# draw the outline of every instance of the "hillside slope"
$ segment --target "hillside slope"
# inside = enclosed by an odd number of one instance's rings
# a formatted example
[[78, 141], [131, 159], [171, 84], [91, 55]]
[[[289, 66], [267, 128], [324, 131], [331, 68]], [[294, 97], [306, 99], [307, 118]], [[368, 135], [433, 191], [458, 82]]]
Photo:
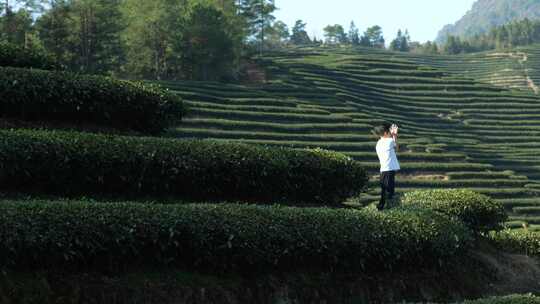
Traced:
[[509, 89], [516, 89], [540, 93], [540, 45], [532, 45], [525, 47], [520, 47], [512, 50], [496, 51], [459, 55], [446, 56], [444, 55], [418, 55], [406, 53], [393, 53], [393, 57], [412, 61], [421, 64], [432, 66], [454, 74], [471, 78], [481, 82]]
[[540, 18], [540, 0], [478, 0], [468, 12], [459, 20], [456, 23], [447, 25], [439, 31], [436, 41], [440, 43], [444, 43], [449, 35], [467, 37], [471, 37], [477, 34], [483, 33], [494, 27], [503, 25], [514, 20], [521, 20], [525, 18], [536, 19]]
[[[183, 97], [191, 109], [182, 126], [171, 132], [170, 136], [179, 137], [210, 138], [261, 144], [298, 147], [319, 147], [343, 152], [363, 162], [376, 177], [378, 164], [374, 150], [375, 139], [370, 133], [372, 126], [384, 120], [395, 121], [402, 126], [402, 149], [399, 154], [403, 169], [398, 181], [400, 192], [421, 188], [466, 187], [490, 195], [504, 203], [512, 213], [512, 225], [520, 226], [526, 221], [534, 228], [540, 224], [540, 167], [536, 157], [540, 150], [540, 101], [536, 95], [526, 92], [506, 90], [443, 70], [438, 59], [430, 64], [427, 56], [422, 65], [411, 58], [398, 58], [396, 54], [370, 50], [335, 50], [325, 51], [305, 49], [268, 55], [259, 63], [267, 69], [270, 78], [267, 84], [252, 86], [230, 85], [217, 83], [177, 82], [163, 83]], [[374, 179], [370, 193], [359, 198], [364, 203], [376, 200], [378, 190]]]

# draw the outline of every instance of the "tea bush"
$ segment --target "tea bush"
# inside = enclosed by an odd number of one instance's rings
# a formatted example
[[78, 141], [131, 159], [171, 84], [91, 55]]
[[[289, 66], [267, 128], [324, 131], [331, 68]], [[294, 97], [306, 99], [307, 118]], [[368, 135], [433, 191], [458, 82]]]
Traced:
[[29, 192], [53, 194], [81, 195], [108, 194], [124, 197], [146, 196], [179, 198], [198, 201], [216, 200], [221, 201], [238, 201], [260, 203], [277, 203], [307, 205], [323, 205], [340, 206], [343, 201], [362, 192], [367, 184], [367, 173], [361, 164], [342, 154], [323, 150], [299, 150], [222, 142], [101, 135], [75, 132], [16, 130], [0, 130], [0, 189], [24, 193]]
[[465, 252], [471, 238], [469, 231], [463, 224], [429, 211], [419, 212], [393, 211], [385, 213], [345, 209], [307, 208], [229, 204], [154, 205], [131, 203], [100, 204], [84, 202], [15, 202], [1, 201], [0, 206], [0, 267], [11, 269], [37, 269], [57, 267], [114, 271], [136, 265], [161, 266], [175, 266], [213, 272], [257, 273], [276, 270], [293, 271], [297, 270], [377, 273], [396, 270], [423, 267], [434, 267]]
[[471, 300], [463, 302], [462, 304], [540, 304], [540, 298], [531, 294], [527, 295], [513, 295], [498, 297], [494, 297], [483, 299], [475, 300]]
[[457, 217], [475, 231], [480, 232], [486, 232], [492, 230], [500, 230], [503, 224], [507, 219], [507, 215], [502, 204], [493, 200], [489, 197], [470, 190], [460, 189], [439, 189], [435, 190], [430, 190], [414, 191], [406, 193], [401, 199], [401, 203], [405, 206], [411, 206], [431, 209], [448, 215]]
[[57, 65], [53, 57], [47, 54], [43, 51], [38, 50], [34, 48], [24, 48], [5, 42], [0, 42], [0, 66], [27, 68], [34, 68], [48, 70], [56, 69]]
[[121, 129], [126, 129], [149, 133], [157, 133], [162, 131], [172, 123], [180, 120], [182, 112], [182, 103], [180, 98], [157, 87], [135, 82], [124, 81], [98, 76], [79, 75], [65, 72], [56, 72], [0, 67], [0, 118], [11, 118], [23, 120], [36, 120], [68, 122], [76, 124], [84, 123]]
[[535, 232], [523, 230], [505, 230], [499, 232], [490, 234], [490, 241], [498, 248], [504, 251], [519, 254], [524, 254], [529, 256], [540, 257], [540, 232]]

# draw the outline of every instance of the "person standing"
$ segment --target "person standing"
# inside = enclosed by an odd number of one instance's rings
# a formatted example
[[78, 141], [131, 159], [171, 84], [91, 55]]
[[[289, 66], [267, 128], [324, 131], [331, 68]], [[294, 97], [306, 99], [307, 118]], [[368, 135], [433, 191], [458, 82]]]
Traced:
[[400, 166], [398, 161], [396, 152], [399, 146], [397, 142], [398, 136], [398, 126], [394, 124], [392, 125], [386, 123], [376, 127], [375, 126], [374, 133], [381, 138], [377, 141], [376, 150], [380, 163], [380, 177], [381, 195], [379, 203], [376, 208], [379, 210], [383, 210], [387, 200], [393, 199], [395, 192], [395, 178], [396, 172], [400, 170]]

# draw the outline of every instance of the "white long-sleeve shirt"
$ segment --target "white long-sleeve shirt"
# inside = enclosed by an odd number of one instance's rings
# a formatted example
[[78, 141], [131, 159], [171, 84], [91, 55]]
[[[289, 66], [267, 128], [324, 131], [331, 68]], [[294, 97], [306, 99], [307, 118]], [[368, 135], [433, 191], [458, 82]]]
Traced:
[[381, 165], [380, 172], [395, 171], [400, 170], [400, 166], [397, 158], [395, 148], [396, 150], [396, 143], [393, 138], [381, 138], [377, 143], [376, 148], [377, 154]]

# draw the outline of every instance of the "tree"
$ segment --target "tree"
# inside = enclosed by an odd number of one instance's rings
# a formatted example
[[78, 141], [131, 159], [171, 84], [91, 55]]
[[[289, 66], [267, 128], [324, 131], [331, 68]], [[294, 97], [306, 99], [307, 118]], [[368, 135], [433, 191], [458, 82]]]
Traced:
[[228, 70], [228, 66], [232, 64], [235, 56], [234, 51], [233, 40], [226, 31], [227, 25], [227, 20], [222, 12], [211, 6], [198, 4], [192, 10], [186, 23], [183, 37], [184, 55], [186, 64], [191, 65], [186, 69], [192, 73], [186, 76], [191, 79], [206, 80], [212, 79], [216, 80]]
[[292, 30], [291, 41], [293, 44], [300, 45], [304, 45], [311, 44], [311, 40], [308, 35], [305, 29], [306, 27], [306, 23], [305, 23], [301, 20], [297, 20]]
[[329, 25], [324, 28], [325, 36], [325, 43], [330, 44], [342, 44], [347, 43], [348, 40], [343, 27], [338, 24], [334, 24], [336, 25]]
[[163, 0], [142, 1], [138, 0], [125, 0], [123, 7], [123, 14], [126, 21], [126, 26], [122, 34], [122, 39], [125, 45], [127, 60], [124, 68], [129, 76], [156, 79], [167, 79], [173, 77], [181, 72], [181, 52], [183, 45], [182, 30], [187, 7], [178, 2]]
[[390, 49], [394, 51], [409, 52], [410, 50], [410, 45], [409, 47], [410, 41], [410, 37], [407, 30], [406, 30], [404, 35], [400, 28], [399, 30], [396, 37], [390, 44]]
[[45, 0], [0, 0], [0, 39], [21, 46], [27, 47], [31, 39], [30, 35], [31, 35], [33, 20], [32, 16], [34, 12], [39, 12], [42, 8], [41, 3]]
[[423, 54], [437, 54], [439, 53], [439, 49], [437, 43], [435, 42], [427, 41], [427, 42], [421, 45], [414, 49], [412, 50], [415, 52]]
[[20, 46], [28, 47], [29, 36], [33, 30], [32, 28], [33, 20], [31, 14], [28, 10], [24, 9], [20, 9], [16, 12], [8, 10], [5, 16], [0, 17], [0, 39], [11, 43]]
[[273, 24], [273, 25], [270, 29], [270, 30], [268, 34], [268, 39], [271, 45], [275, 45], [279, 46], [284, 44], [287, 43], [290, 37], [290, 34], [288, 26], [283, 22], [282, 21], [278, 21]]
[[375, 26], [369, 27], [365, 32], [361, 39], [361, 45], [371, 47], [380, 48], [384, 48], [385, 44], [385, 41], [382, 33], [382, 29], [380, 26], [376, 25]]
[[447, 37], [447, 41], [443, 48], [443, 52], [446, 54], [451, 54], [449, 55], [457, 54], [461, 53], [463, 50], [463, 48], [460, 37], [452, 36], [451, 35]]
[[65, 67], [68, 67], [74, 56], [75, 51], [73, 47], [72, 38], [72, 29], [74, 25], [74, 22], [72, 18], [71, 6], [64, 0], [60, 0], [52, 3], [50, 9], [41, 16], [36, 22], [36, 28], [38, 33], [39, 39], [46, 50], [55, 56], [56, 60]]
[[121, 46], [120, 34], [122, 30], [120, 6], [122, 0], [79, 0], [74, 3], [73, 11], [76, 25], [77, 37], [75, 41], [79, 53], [77, 63], [81, 71], [88, 73], [102, 73], [105, 71], [109, 71], [120, 64], [123, 50]]
[[360, 38], [359, 31], [354, 22], [355, 21], [351, 21], [349, 29], [348, 36], [349, 42], [353, 45], [359, 45], [360, 43]]
[[496, 33], [496, 39], [495, 44], [497, 49], [504, 49], [508, 47], [509, 45], [509, 34], [507, 30], [507, 27], [503, 25], [503, 26], [500, 27]]
[[264, 45], [267, 33], [271, 30], [272, 25], [275, 20], [275, 16], [273, 14], [276, 9], [275, 2], [274, 0], [240, 0], [240, 10], [241, 14], [246, 20], [248, 31], [248, 37], [257, 41], [259, 45], [259, 52], [263, 53]]

